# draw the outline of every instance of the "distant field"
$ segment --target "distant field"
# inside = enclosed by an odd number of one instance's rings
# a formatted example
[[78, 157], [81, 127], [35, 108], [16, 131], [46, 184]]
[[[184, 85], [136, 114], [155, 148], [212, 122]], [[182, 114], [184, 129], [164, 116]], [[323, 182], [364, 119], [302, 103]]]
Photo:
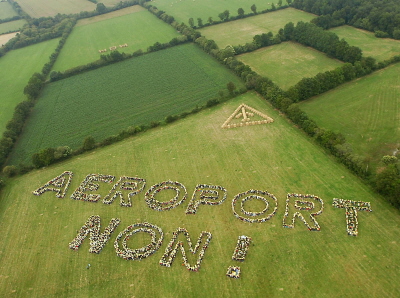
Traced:
[[96, 9], [96, 4], [86, 0], [18, 0], [18, 3], [24, 11], [32, 17], [37, 18], [50, 16], [54, 16], [59, 13], [64, 14], [78, 13], [82, 11], [92, 11]]
[[[175, 37], [180, 36], [172, 27], [166, 24], [146, 10], [138, 6], [134, 6], [117, 12], [80, 21], [74, 29], [67, 40], [53, 68], [54, 70], [61, 71], [100, 59], [100, 54], [98, 50], [107, 49], [106, 54], [110, 52], [109, 48], [113, 46], [117, 46], [119, 51], [132, 53], [140, 49], [146, 51], [148, 47], [156, 42], [164, 43], [169, 41]], [[118, 46], [127, 43], [129, 47], [119, 48]], [[130, 14], [123, 14], [128, 11]]]
[[238, 56], [238, 59], [247, 64], [258, 73], [269, 78], [285, 90], [296, 83], [304, 77], [310, 77], [314, 76], [318, 73], [334, 69], [342, 64], [340, 61], [329, 58], [324, 54], [315, 50], [293, 42], [285, 42], [280, 44], [260, 49], [256, 51]]
[[8, 121], [12, 118], [14, 108], [17, 104], [25, 99], [25, 95], [23, 94], [23, 90], [30, 78], [34, 72], [40, 72], [44, 64], [48, 61], [49, 57], [56, 47], [58, 43], [58, 39], [48, 41], [44, 42], [9, 52], [4, 56], [0, 58], [0, 130], [0, 134], [2, 134]]
[[286, 9], [250, 17], [243, 19], [204, 28], [199, 30], [206, 38], [214, 40], [220, 48], [224, 48], [228, 45], [238, 45], [253, 41], [253, 36], [271, 31], [274, 35], [289, 22], [296, 23], [300, 21], [308, 22], [315, 17], [315, 15], [291, 8]]
[[362, 49], [364, 57], [370, 56], [374, 58], [378, 61], [382, 61], [390, 58], [396, 55], [400, 55], [400, 41], [386, 38], [376, 38], [373, 33], [368, 31], [359, 29], [349, 26], [342, 26], [329, 30], [337, 34], [340, 38], [344, 38], [351, 45], [356, 46]]
[[73, 148], [79, 147], [87, 136], [92, 135], [98, 142], [131, 126], [148, 124], [152, 121], [159, 121], [170, 115], [174, 115], [191, 110], [198, 105], [203, 105], [211, 98], [218, 95], [218, 91], [226, 89], [227, 82], [232, 81], [239, 88], [244, 84], [232, 73], [191, 43], [128, 60], [56, 82], [49, 84], [45, 89], [42, 96], [38, 101], [29, 120], [25, 130], [15, 150], [10, 163], [29, 162], [32, 154], [43, 148], [67, 145]]
[[251, 12], [251, 7], [254, 3], [257, 7], [257, 11], [260, 11], [271, 8], [271, 4], [273, 3], [277, 4], [278, 0], [228, 0], [230, 1], [222, 0], [199, 0], [195, 1], [189, 0], [156, 0], [151, 3], [158, 8], [173, 16], [179, 22], [185, 22], [187, 25], [189, 18], [194, 18], [196, 24], [197, 22], [197, 18], [201, 18], [205, 24], [210, 16], [215, 20], [219, 20], [218, 15], [228, 9], [231, 15], [237, 15], [238, 8], [242, 8], [247, 13]]
[[366, 158], [371, 161], [371, 165], [376, 166], [383, 155], [391, 155], [396, 148], [400, 148], [400, 65], [399, 63], [366, 77], [339, 87], [322, 95], [302, 103], [301, 106], [304, 111], [321, 126], [344, 134], [347, 140], [352, 146], [356, 153]]
[[[8, 22], [1, 24], [0, 25], [0, 34], [7, 33], [7, 32], [19, 30], [26, 22], [25, 20], [18, 20], [14, 21]], [[0, 38], [1, 40], [1, 36]]]
[[107, 6], [113, 6], [119, 3], [120, 2], [122, 1], [119, 0], [100, 0], [102, 1], [98, 1], [98, 3], [102, 3]]
[[[398, 293], [400, 255], [399, 250], [400, 231], [398, 227], [400, 214], [341, 166], [335, 163], [302, 133], [295, 129], [262, 99], [253, 94], [246, 94], [214, 108], [116, 144], [11, 180], [0, 195], [0, 220], [2, 227], [0, 262], [0, 291], [3, 296], [56, 297], [318, 297], [396, 297]], [[90, 172], [119, 176], [136, 176], [147, 179], [145, 191], [155, 184], [169, 179], [183, 183], [189, 195], [183, 204], [169, 211], [159, 212], [152, 210], [145, 204], [143, 192], [132, 198], [133, 208], [119, 207], [119, 200], [110, 205], [71, 200], [70, 195]], [[153, 255], [141, 261], [126, 261], [118, 257], [113, 246], [115, 239], [128, 225], [145, 221], [158, 225], [164, 232], [164, 240], [159, 250]], [[180, 251], [170, 268], [160, 266], [159, 261], [169, 242], [172, 234], [179, 227], [187, 228], [194, 243], [202, 231], [210, 231], [213, 237], [205, 254], [199, 272], [189, 272], [183, 265]], [[278, 198], [278, 211], [268, 222], [257, 224], [244, 223], [233, 216], [231, 202], [235, 195], [250, 189], [267, 190]], [[293, 229], [283, 228], [282, 223], [285, 206], [285, 197], [288, 192], [307, 193], [319, 196], [325, 203], [323, 213], [315, 217], [322, 229], [318, 232], [310, 232], [298, 218]], [[68, 245], [90, 215], [101, 215], [101, 233], [112, 218], [120, 218], [121, 222], [100, 254], [88, 253], [90, 239], [86, 239], [78, 251], [69, 250]], [[223, 185], [228, 191], [226, 201], [220, 206], [200, 206], [196, 215], [185, 215], [185, 210], [197, 184]], [[231, 129], [220, 129], [221, 125], [241, 103], [246, 103], [273, 118], [274, 123]], [[332, 208], [332, 201], [334, 197], [371, 202], [372, 212], [358, 211], [359, 233], [357, 237], [347, 236], [345, 210]], [[74, 172], [74, 176], [66, 197], [60, 200], [50, 191], [36, 197], [31, 192], [67, 169]], [[244, 262], [232, 261], [232, 255], [239, 235], [249, 236], [253, 238]], [[150, 238], [138, 233], [127, 242], [128, 247], [135, 249], [147, 244]], [[228, 266], [241, 266], [240, 279], [231, 279], [225, 276]], [[104, 198], [112, 186], [100, 182], [98, 192]], [[265, 205], [256, 207], [248, 202], [248, 210], [260, 211]]]
[[4, 19], [13, 17], [14, 16], [18, 15], [9, 2], [0, 2], [0, 19]]
[[16, 34], [19, 32], [13, 32], [15, 33], [1, 34], [0, 37], [0, 46], [1, 46], [5, 44], [11, 39], [16, 36]]

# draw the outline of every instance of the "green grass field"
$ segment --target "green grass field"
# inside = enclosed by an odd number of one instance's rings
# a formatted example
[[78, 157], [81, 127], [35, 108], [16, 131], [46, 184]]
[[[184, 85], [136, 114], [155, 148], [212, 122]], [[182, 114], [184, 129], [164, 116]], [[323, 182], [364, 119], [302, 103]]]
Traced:
[[[58, 58], [53, 68], [54, 70], [61, 71], [100, 59], [100, 55], [99, 50], [108, 49], [105, 54], [110, 53], [109, 47], [116, 46], [120, 52], [127, 52], [132, 53], [140, 49], [146, 51], [148, 47], [156, 42], [164, 43], [169, 41], [175, 37], [180, 36], [173, 28], [154, 16], [149, 12], [138, 6], [125, 9], [130, 14], [123, 14], [124, 10], [98, 17], [82, 20], [82, 24], [78, 23], [69, 37]], [[121, 48], [118, 46], [127, 43], [129, 47]]]
[[[399, 293], [397, 282], [399, 278], [399, 212], [369, 190], [340, 165], [332, 161], [323, 151], [287, 122], [263, 100], [250, 93], [165, 127], [161, 127], [127, 140], [50, 167], [11, 180], [0, 195], [0, 221], [2, 225], [2, 236], [0, 240], [0, 291], [4, 296], [55, 297], [254, 297], [396, 297]], [[169, 179], [179, 181], [186, 186], [189, 198], [181, 205], [169, 211], [158, 212], [146, 207], [143, 192], [133, 198], [133, 208], [121, 208], [116, 201], [111, 205], [72, 200], [68, 198], [89, 173], [135, 176], [147, 179], [146, 191], [152, 185]], [[129, 225], [145, 221], [158, 225], [165, 233], [163, 244], [155, 254], [142, 261], [125, 261], [117, 256], [113, 247], [114, 238]], [[178, 227], [186, 227], [194, 241], [201, 231], [210, 231], [213, 236], [198, 273], [190, 272], [181, 265], [181, 253], [170, 268], [162, 267], [158, 263], [173, 233]], [[249, 189], [267, 190], [278, 198], [278, 212], [269, 221], [261, 224], [244, 223], [233, 216], [230, 204], [234, 196]], [[324, 212], [316, 218], [321, 227], [321, 232], [309, 232], [299, 219], [294, 229], [284, 229], [282, 223], [287, 192], [310, 193], [318, 196], [325, 201]], [[121, 222], [108, 243], [100, 254], [89, 254], [88, 238], [78, 251], [69, 250], [68, 244], [90, 215], [101, 215], [102, 231], [112, 218], [120, 218]], [[219, 206], [200, 206], [196, 215], [185, 215], [184, 211], [195, 187], [199, 182], [224, 186], [229, 193], [226, 202]], [[245, 103], [275, 119], [274, 123], [231, 129], [221, 129], [221, 125], [241, 103]], [[345, 210], [332, 208], [332, 199], [336, 197], [371, 202], [372, 213], [359, 211], [359, 236], [351, 237], [346, 234]], [[33, 195], [33, 191], [66, 170], [73, 171], [74, 177], [65, 198], [57, 199], [54, 192], [47, 192], [38, 197]], [[245, 262], [241, 263], [231, 259], [239, 235], [253, 237]], [[130, 248], [138, 248], [149, 240], [138, 233], [127, 243]], [[241, 266], [241, 278], [232, 280], [225, 275], [228, 266]], [[104, 197], [112, 186], [101, 183], [97, 192]]]
[[10, 18], [17, 15], [17, 14], [10, 3], [8, 2], [0, 2], [0, 19], [3, 19]]
[[400, 73], [400, 64], [394, 65], [351, 83], [345, 84], [320, 96], [301, 103], [302, 109], [322, 127], [325, 127], [344, 134], [347, 140], [352, 146], [355, 152], [371, 161], [372, 166], [376, 166], [383, 155], [392, 155], [393, 151], [400, 146], [400, 91], [399, 87]]
[[1, 92], [0, 97], [0, 134], [2, 134], [5, 129], [6, 124], [12, 117], [15, 106], [26, 98], [23, 92], [25, 86], [34, 72], [40, 72], [44, 64], [48, 61], [49, 57], [56, 47], [58, 43], [58, 39], [55, 39], [20, 49], [14, 50], [9, 52], [4, 56], [0, 58], [0, 88]]
[[229, 10], [231, 16], [236, 16], [239, 8], [243, 8], [246, 13], [251, 13], [251, 5], [255, 4], [257, 8], [257, 11], [260, 11], [271, 8], [271, 4], [273, 3], [277, 4], [278, 0], [267, 0], [269, 1], [261, 0], [232, 0], [228, 1], [224, 0], [199, 0], [195, 1], [187, 0], [156, 0], [151, 3], [159, 9], [164, 11], [168, 14], [174, 16], [175, 20], [188, 24], [189, 18], [194, 18], [195, 22], [197, 22], [197, 18], [201, 18], [205, 24], [210, 16], [215, 20], [219, 20], [218, 15], [226, 10]]
[[98, 142], [131, 126], [147, 124], [153, 121], [162, 121], [166, 116], [179, 114], [185, 111], [190, 111], [198, 105], [202, 106], [211, 98], [217, 96], [220, 90], [226, 90], [227, 82], [232, 81], [238, 88], [243, 86], [240, 80], [193, 44], [186, 44], [128, 60], [56, 82], [49, 84], [45, 89], [42, 96], [38, 101], [11, 159], [11, 163], [17, 164], [22, 161], [29, 162], [32, 154], [43, 148], [67, 145], [73, 148], [79, 147], [87, 136], [92, 135]]
[[270, 31], [275, 34], [289, 22], [297, 23], [298, 21], [308, 22], [316, 16], [293, 8], [288, 8], [286, 9], [258, 15], [235, 21], [207, 27], [200, 29], [201, 34], [206, 37], [215, 41], [220, 48], [224, 48], [228, 45], [238, 45], [253, 41], [253, 37], [258, 34], [267, 33]]
[[38, 18], [43, 17], [54, 16], [58, 14], [69, 14], [78, 13], [82, 11], [92, 11], [96, 9], [96, 4], [89, 1], [83, 0], [34, 0], [36, 1], [28, 0], [19, 0], [18, 3], [24, 11], [28, 14], [33, 18]]
[[340, 26], [342, 27], [337, 27], [330, 30], [336, 34], [341, 38], [343, 38], [351, 45], [356, 46], [362, 49], [364, 58], [370, 56], [374, 58], [378, 61], [382, 61], [390, 58], [396, 55], [400, 55], [400, 41], [387, 38], [376, 38], [373, 33], [368, 31], [359, 29], [349, 26]]
[[0, 25], [0, 34], [1, 34], [13, 31], [19, 30], [26, 22], [25, 20], [18, 20], [14, 21], [8, 22], [1, 24]]
[[341, 65], [340, 61], [329, 58], [324, 54], [311, 48], [292, 42], [285, 42], [280, 44], [260, 49], [250, 53], [243, 54], [238, 56], [238, 59], [244, 63], [249, 65], [256, 72], [271, 79], [284, 90], [295, 84], [304, 77], [313, 77], [318, 73], [334, 69]]

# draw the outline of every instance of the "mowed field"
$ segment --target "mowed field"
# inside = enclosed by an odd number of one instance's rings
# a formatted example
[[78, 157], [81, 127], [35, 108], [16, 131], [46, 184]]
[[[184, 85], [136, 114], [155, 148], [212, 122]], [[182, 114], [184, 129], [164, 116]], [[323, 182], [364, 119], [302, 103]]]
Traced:
[[400, 63], [398, 63], [373, 74], [350, 83], [341, 86], [322, 95], [307, 101], [301, 103], [301, 107], [311, 118], [317, 122], [320, 127], [324, 127], [344, 134], [347, 140], [352, 146], [355, 152], [371, 161], [375, 167], [383, 155], [392, 155], [394, 150], [400, 146]]
[[8, 2], [0, 2], [0, 20], [3, 19], [10, 18], [17, 15], [16, 11], [13, 9], [12, 5]]
[[26, 97], [23, 93], [24, 88], [34, 72], [40, 72], [43, 66], [48, 60], [58, 43], [58, 39], [55, 39], [8, 52], [5, 56], [1, 57], [0, 62], [0, 134], [5, 130], [6, 124], [12, 117], [15, 106], [20, 102], [26, 99]]
[[[109, 48], [113, 46], [117, 46], [119, 52], [127, 52], [132, 53], [140, 49], [146, 51], [148, 47], [156, 42], [164, 43], [168, 42], [175, 37], [180, 36], [174, 29], [140, 6], [134, 6], [112, 13], [80, 21], [69, 36], [53, 68], [55, 71], [63, 71], [70, 68], [92, 62], [101, 58], [99, 50], [108, 49], [104, 54], [110, 54]], [[121, 48], [118, 46], [127, 43], [128, 47]]]
[[220, 48], [224, 48], [228, 45], [233, 45], [231, 46], [242, 44], [253, 41], [253, 37], [258, 34], [267, 33], [271, 31], [274, 35], [289, 22], [297, 23], [298, 21], [308, 22], [316, 16], [293, 8], [288, 8], [286, 9], [272, 12], [230, 22], [207, 27], [200, 29], [201, 34], [207, 38], [215, 41]]
[[164, 11], [168, 14], [174, 16], [176, 21], [188, 24], [189, 18], [193, 18], [197, 24], [197, 18], [201, 18], [205, 24], [210, 16], [215, 20], [220, 20], [218, 15], [226, 10], [229, 10], [231, 16], [236, 16], [239, 8], [243, 8], [246, 14], [252, 12], [251, 7], [254, 3], [256, 6], [258, 11], [260, 11], [271, 8], [272, 3], [277, 4], [278, 0], [228, 0], [230, 1], [222, 0], [199, 0], [195, 1], [189, 0], [155, 0], [151, 3], [159, 9]]
[[54, 16], [58, 14], [67, 14], [78, 13], [82, 11], [92, 11], [96, 9], [96, 4], [89, 1], [81, 0], [19, 0], [18, 3], [24, 11], [28, 14], [33, 18], [38, 18], [43, 17]]
[[[15, 31], [20, 29], [26, 22], [25, 20], [15, 20], [17, 21], [13, 21], [0, 24], [0, 34], [11, 32]], [[1, 36], [0, 38], [1, 40]], [[3, 44], [2, 42], [1, 44]]]
[[243, 54], [238, 56], [239, 60], [248, 65], [256, 72], [271, 79], [284, 90], [295, 84], [304, 77], [314, 77], [317, 73], [335, 69], [343, 63], [339, 61], [329, 58], [323, 53], [311, 48], [292, 42], [282, 42], [284, 43], [260, 49], [250, 53]]
[[400, 41], [392, 39], [386, 38], [378, 38], [374, 36], [374, 33], [364, 30], [359, 29], [349, 26], [342, 26], [328, 30], [333, 32], [339, 36], [339, 38], [344, 38], [350, 45], [358, 47], [362, 49], [364, 58], [370, 56], [374, 58], [378, 61], [382, 61], [390, 58], [396, 55], [400, 55]]
[[231, 81], [239, 88], [244, 84], [232, 73], [193, 44], [186, 44], [128, 60], [56, 82], [50, 84], [46, 87], [36, 105], [12, 156], [10, 163], [29, 162], [32, 154], [44, 148], [65, 145], [75, 148], [79, 147], [87, 136], [93, 136], [98, 142], [131, 126], [146, 125], [153, 121], [162, 121], [166, 116], [189, 112], [198, 105], [203, 106], [210, 98], [218, 96], [219, 90], [227, 90], [227, 83]]
[[[161, 127], [124, 141], [47, 168], [35, 171], [9, 181], [0, 198], [0, 217], [3, 235], [0, 239], [0, 292], [6, 296], [55, 297], [250, 297], [396, 297], [399, 293], [399, 212], [369, 190], [341, 166], [334, 162], [299, 131], [294, 128], [263, 100], [250, 93], [165, 127]], [[137, 176], [147, 180], [145, 192], [154, 184], [170, 179], [182, 183], [187, 189], [188, 199], [179, 206], [169, 211], [157, 212], [146, 206], [143, 192], [132, 198], [133, 208], [120, 207], [117, 200], [110, 205], [71, 200], [70, 196], [84, 178], [91, 173], [114, 175], [117, 181], [120, 176]], [[141, 261], [126, 261], [116, 255], [113, 245], [116, 236], [129, 225], [141, 222], [149, 222], [160, 227], [164, 233], [164, 240], [159, 250], [153, 255]], [[179, 227], [187, 228], [194, 243], [202, 231], [209, 231], [213, 237], [206, 251], [199, 272], [189, 272], [183, 265], [180, 251], [170, 268], [160, 266], [159, 262], [171, 238], [171, 234]], [[259, 224], [242, 222], [233, 216], [231, 202], [235, 195], [250, 189], [266, 190], [275, 195], [278, 201], [278, 211], [269, 221]], [[300, 220], [295, 220], [295, 229], [282, 228], [287, 192], [308, 193], [319, 196], [325, 203], [323, 213], [316, 218], [322, 229], [318, 232], [310, 232]], [[68, 244], [91, 215], [101, 215], [102, 232], [112, 218], [119, 218], [121, 222], [100, 254], [90, 254], [88, 238], [77, 252], [69, 249]], [[185, 209], [198, 183], [224, 186], [228, 193], [227, 200], [220, 206], [200, 206], [196, 215], [185, 215]], [[273, 123], [232, 129], [221, 129], [221, 125], [242, 102], [275, 119]], [[345, 210], [332, 208], [333, 197], [371, 202], [372, 212], [358, 211], [359, 233], [358, 237], [349, 237], [346, 232]], [[74, 176], [66, 197], [57, 199], [54, 192], [47, 192], [40, 196], [34, 196], [31, 192], [66, 170], [72, 171]], [[246, 259], [243, 263], [231, 259], [239, 235], [250, 236], [252, 240]], [[133, 249], [146, 245], [151, 238], [138, 232], [126, 244]], [[225, 277], [228, 266], [241, 266], [241, 276], [238, 280]], [[99, 190], [92, 192], [105, 196], [113, 185], [99, 183]], [[249, 204], [244, 207], [256, 212], [263, 209], [262, 205]]]

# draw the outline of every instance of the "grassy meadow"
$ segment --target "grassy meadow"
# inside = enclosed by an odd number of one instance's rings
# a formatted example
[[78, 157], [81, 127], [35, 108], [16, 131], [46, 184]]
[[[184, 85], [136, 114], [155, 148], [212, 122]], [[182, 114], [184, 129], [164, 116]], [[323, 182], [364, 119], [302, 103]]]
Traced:
[[0, 24], [0, 34], [11, 32], [18, 30], [27, 22], [24, 20], [15, 20], [17, 21], [13, 21]]
[[[399, 213], [323, 152], [298, 130], [293, 127], [263, 100], [253, 93], [247, 94], [164, 127], [157, 128], [119, 143], [10, 180], [0, 197], [0, 217], [3, 235], [0, 239], [0, 292], [6, 296], [55, 297], [159, 297], [304, 297], [308, 296], [341, 297], [395, 297], [399, 295]], [[188, 191], [188, 199], [181, 205], [169, 211], [156, 212], [146, 206], [143, 192], [133, 198], [133, 208], [120, 207], [117, 201], [110, 205], [71, 200], [69, 197], [87, 174], [98, 173], [119, 176], [136, 176], [147, 179], [146, 192], [152, 185], [169, 179], [183, 183]], [[116, 236], [129, 225], [146, 221], [156, 225], [164, 231], [164, 241], [157, 253], [141, 261], [125, 261], [116, 255], [113, 245]], [[177, 227], [187, 228], [194, 242], [201, 231], [210, 231], [213, 236], [198, 273], [190, 272], [181, 265], [180, 251], [170, 269], [157, 264]], [[234, 196], [249, 189], [267, 190], [278, 198], [278, 212], [269, 221], [261, 224], [248, 224], [237, 219], [232, 215], [231, 202]], [[310, 232], [300, 220], [296, 220], [294, 229], [284, 229], [282, 223], [287, 192], [310, 193], [318, 196], [325, 201], [324, 212], [316, 218], [322, 229], [318, 232]], [[78, 251], [69, 250], [68, 244], [90, 215], [101, 215], [102, 231], [113, 217], [122, 221], [100, 254], [89, 254], [88, 238]], [[228, 199], [220, 206], [200, 206], [196, 215], [185, 215], [184, 211], [195, 187], [199, 183], [224, 186], [228, 192]], [[230, 129], [221, 129], [221, 125], [242, 102], [275, 119], [273, 123]], [[345, 210], [332, 208], [332, 201], [334, 197], [371, 202], [373, 213], [358, 212], [359, 234], [356, 238], [346, 235]], [[53, 191], [34, 197], [33, 191], [67, 169], [75, 174], [65, 199], [57, 199]], [[245, 262], [240, 263], [231, 259], [239, 234], [253, 237]], [[139, 233], [126, 243], [130, 248], [137, 248], [148, 243], [148, 239]], [[227, 266], [241, 266], [241, 279], [231, 279], [225, 276]], [[100, 182], [98, 192], [103, 198], [112, 186]], [[249, 203], [246, 208], [256, 208]]]
[[316, 16], [306, 12], [291, 8], [286, 9], [258, 15], [226, 23], [222, 23], [214, 26], [205, 27], [199, 30], [203, 36], [216, 42], [220, 48], [224, 48], [228, 45], [235, 45], [244, 44], [248, 42], [252, 42], [254, 35], [271, 32], [275, 34], [288, 23], [291, 22], [296, 23], [300, 21], [308, 22]]
[[386, 38], [378, 38], [374, 36], [374, 33], [364, 30], [356, 28], [349, 26], [340, 26], [329, 30], [340, 36], [338, 38], [344, 38], [350, 45], [358, 47], [362, 49], [364, 58], [370, 56], [374, 58], [378, 61], [382, 61], [390, 58], [396, 55], [400, 55], [400, 41], [392, 39]]
[[273, 2], [277, 6], [278, 0], [235, 0], [199, 0], [195, 1], [189, 0], [155, 0], [151, 3], [159, 9], [164, 11], [168, 14], [174, 16], [175, 20], [188, 24], [189, 18], [193, 18], [196, 23], [197, 18], [201, 18], [205, 24], [210, 16], [215, 20], [219, 20], [218, 15], [226, 10], [229, 10], [231, 16], [236, 15], [239, 8], [243, 8], [246, 13], [251, 13], [251, 5], [255, 4], [258, 12], [270, 8]]
[[[80, 21], [74, 29], [65, 44], [53, 68], [55, 71], [63, 71], [70, 68], [81, 65], [100, 59], [100, 55], [99, 50], [108, 49], [105, 54], [110, 53], [109, 48], [113, 46], [117, 46], [119, 51], [132, 53], [140, 49], [146, 51], [148, 47], [156, 42], [164, 43], [169, 41], [175, 37], [180, 36], [174, 29], [140, 6], [134, 6], [112, 13]], [[121, 48], [118, 46], [127, 43], [129, 47]]]
[[67, 14], [78, 13], [82, 11], [92, 11], [96, 9], [96, 4], [89, 1], [83, 0], [27, 0], [18, 0], [18, 3], [23, 10], [33, 18], [38, 18], [43, 17], [54, 16], [58, 14]]
[[26, 99], [25, 95], [23, 93], [24, 88], [34, 72], [40, 72], [44, 64], [48, 61], [50, 56], [58, 44], [58, 39], [47, 41], [44, 42], [8, 52], [6, 55], [0, 58], [0, 88], [1, 92], [0, 97], [0, 134], [2, 134], [5, 129], [6, 124], [12, 117], [15, 106], [20, 102]]
[[284, 90], [295, 84], [304, 77], [313, 77], [318, 73], [334, 69], [341, 65], [342, 62], [329, 58], [323, 53], [311, 48], [292, 42], [282, 42], [284, 43], [263, 48], [253, 52], [244, 54], [238, 56], [239, 60], [248, 65], [256, 72], [271, 79]]
[[17, 15], [16, 11], [13, 9], [12, 5], [8, 2], [0, 2], [0, 20], [10, 18]]
[[351, 83], [345, 84], [322, 95], [301, 103], [302, 109], [313, 119], [317, 122], [320, 127], [325, 127], [344, 134], [347, 140], [352, 146], [355, 152], [369, 160], [374, 167], [384, 155], [392, 155], [393, 151], [400, 146], [400, 91], [399, 87], [400, 73], [400, 64], [398, 63], [366, 77], [357, 80]]
[[128, 60], [49, 84], [45, 88], [41, 97], [36, 104], [28, 123], [12, 155], [10, 163], [29, 162], [32, 154], [44, 148], [67, 145], [73, 148], [78, 148], [86, 137], [92, 135], [98, 142], [131, 126], [146, 125], [153, 121], [162, 121], [167, 116], [190, 111], [197, 106], [202, 106], [211, 98], [217, 96], [220, 90], [227, 90], [227, 83], [231, 81], [239, 88], [243, 86], [242, 82], [232, 73], [193, 44], [186, 44]]

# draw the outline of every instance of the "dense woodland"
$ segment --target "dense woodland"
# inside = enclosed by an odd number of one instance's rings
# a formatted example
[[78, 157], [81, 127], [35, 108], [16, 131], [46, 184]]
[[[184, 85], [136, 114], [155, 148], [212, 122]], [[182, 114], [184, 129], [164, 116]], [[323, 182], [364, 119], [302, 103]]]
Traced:
[[[204, 26], [201, 19], [196, 27], [193, 20], [189, 20], [189, 25], [176, 22], [173, 17], [143, 0], [133, 0], [125, 2], [121, 2], [112, 8], [107, 8], [99, 2], [95, 11], [71, 15], [59, 15], [52, 17], [33, 19], [23, 12], [15, 1], [10, 1], [20, 16], [28, 21], [17, 36], [0, 49], [0, 56], [11, 50], [49, 39], [61, 37], [59, 45], [43, 68], [41, 73], [37, 73], [32, 76], [24, 91], [27, 96], [27, 100], [19, 104], [15, 109], [14, 115], [0, 141], [0, 164], [4, 165], [15, 143], [34, 104], [46, 82], [48, 76], [53, 81], [116, 62], [191, 41], [232, 70], [244, 81], [248, 90], [255, 90], [273, 105], [287, 115], [290, 120], [301, 128], [318, 143], [356, 174], [370, 184], [396, 206], [400, 206], [400, 173], [398, 160], [394, 158], [383, 158], [384, 168], [378, 173], [372, 173], [366, 170], [364, 160], [352, 152], [343, 135], [321, 128], [298, 107], [296, 103], [327, 91], [353, 79], [361, 77], [386, 66], [400, 61], [400, 56], [378, 63], [372, 57], [363, 57], [361, 49], [349, 45], [344, 39], [340, 40], [336, 34], [324, 30], [338, 25], [347, 24], [372, 31], [379, 37], [392, 37], [400, 40], [400, 3], [393, 0], [382, 1], [362, 0], [301, 0], [287, 1], [291, 6], [319, 15], [310, 23], [299, 22], [298, 24], [289, 23], [274, 36], [271, 32], [254, 36], [253, 42], [238, 46], [219, 49], [216, 43], [201, 35], [195, 28]], [[130, 54], [122, 54], [116, 51], [108, 55], [102, 55], [100, 60], [62, 72], [50, 72], [52, 67], [68, 36], [78, 19], [85, 18], [130, 6], [138, 3], [183, 34], [182, 38], [175, 38], [166, 44], [156, 43], [145, 51], [140, 51]], [[344, 65], [334, 70], [319, 74], [312, 78], [305, 78], [285, 92], [270, 80], [257, 74], [250, 67], [235, 59], [236, 55], [283, 42], [294, 41], [316, 49], [344, 62]], [[95, 148], [94, 140], [88, 138], [83, 141], [83, 146], [74, 152], [67, 147], [44, 149], [33, 156], [33, 164], [38, 168], [79, 153]], [[229, 11], [220, 13], [220, 21], [214, 22], [209, 19], [207, 25], [229, 21], [257, 14], [256, 6], [252, 7], [252, 13], [245, 15], [238, 9], [238, 16], [230, 16]], [[98, 145], [106, 145], [143, 131], [148, 127], [138, 127], [130, 132], [122, 131], [119, 136], [109, 138]], [[24, 165], [4, 167], [3, 171], [7, 176], [28, 171], [31, 167]], [[235, 90], [235, 86], [228, 86], [229, 98], [246, 90]], [[209, 101], [207, 107], [217, 104], [224, 99], [224, 95]], [[178, 119], [184, 115], [170, 115], [164, 122], [169, 123]], [[274, 7], [264, 13], [277, 9]]]

